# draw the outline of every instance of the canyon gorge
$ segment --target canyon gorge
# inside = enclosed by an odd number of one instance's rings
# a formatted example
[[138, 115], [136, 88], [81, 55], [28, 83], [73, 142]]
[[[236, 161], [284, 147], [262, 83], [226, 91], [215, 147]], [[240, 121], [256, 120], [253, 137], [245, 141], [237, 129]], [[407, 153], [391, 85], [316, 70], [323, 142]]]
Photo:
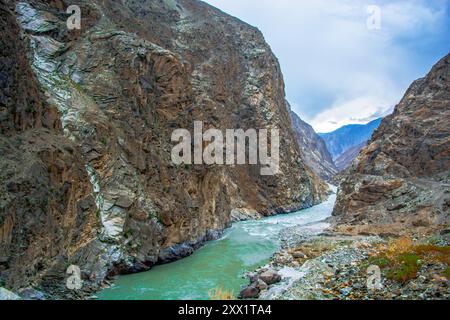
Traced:
[[[258, 29], [203, 2], [195, 0], [131, 1], [0, 0], [0, 286], [23, 297], [53, 299], [82, 299], [94, 295], [115, 276], [139, 273], [190, 256], [209, 241], [220, 239], [233, 224], [245, 229], [247, 220], [263, 221], [264, 227], [294, 228], [292, 221], [273, 216], [292, 213], [295, 221], [314, 236], [324, 232], [330, 235], [389, 237], [405, 235], [448, 234], [450, 208], [450, 55], [439, 61], [427, 76], [413, 83], [392, 115], [371, 122], [357, 133], [348, 133], [345, 137], [318, 134], [292, 110], [286, 98], [284, 80], [278, 60]], [[176, 165], [171, 162], [172, 132], [177, 129], [193, 130], [194, 121], [202, 121], [205, 129], [278, 129], [280, 134], [279, 171], [276, 175], [260, 175], [262, 165]], [[80, 266], [83, 290], [73, 291], [66, 286], [67, 268], [72, 265]], [[67, 30], [68, 5], [78, 5], [81, 10], [81, 30]], [[282, 245], [264, 233], [273, 243], [261, 253], [258, 262], [266, 262]], [[232, 240], [238, 243], [245, 233], [237, 233]], [[332, 188], [328, 183], [338, 186], [335, 203]], [[301, 209], [310, 214], [303, 221]], [[262, 227], [255, 221], [250, 227]], [[233, 270], [233, 276], [243, 270]]]

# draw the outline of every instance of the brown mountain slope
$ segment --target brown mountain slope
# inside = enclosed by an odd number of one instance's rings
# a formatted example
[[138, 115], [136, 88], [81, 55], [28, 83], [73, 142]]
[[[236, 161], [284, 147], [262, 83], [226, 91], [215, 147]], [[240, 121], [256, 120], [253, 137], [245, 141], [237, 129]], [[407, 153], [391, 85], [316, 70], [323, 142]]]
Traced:
[[[109, 274], [148, 270], [154, 263], [170, 261], [190, 254], [204, 241], [215, 237], [234, 220], [273, 214], [308, 207], [324, 199], [327, 186], [303, 165], [285, 102], [284, 85], [278, 62], [258, 30], [200, 1], [189, 0], [167, 1], [75, 1], [82, 9], [82, 30], [67, 31], [65, 10], [74, 1], [8, 1], [8, 6], [1, 0], [2, 20], [2, 46], [1, 159], [2, 198], [0, 204], [0, 280], [14, 290], [31, 285], [64, 296], [67, 292], [65, 285], [67, 265], [80, 265], [86, 289], [97, 285]], [[262, 177], [258, 166], [178, 166], [171, 163], [171, 134], [175, 128], [192, 129], [195, 120], [204, 121], [206, 128], [280, 129], [280, 174]]]
[[427, 76], [413, 83], [395, 110], [393, 114], [384, 119], [380, 127], [373, 136], [368, 146], [363, 150], [347, 172], [340, 187], [334, 213], [340, 224], [337, 229], [346, 231], [387, 233], [392, 232], [424, 232], [430, 229], [443, 228], [449, 224], [450, 186], [450, 56], [446, 56], [434, 66]]
[[338, 173], [338, 171], [335, 165], [323, 139], [319, 136], [309, 124], [300, 119], [298, 115], [291, 110], [291, 119], [294, 132], [302, 154], [302, 157], [306, 165], [314, 171], [318, 176], [327, 181], [331, 182], [334, 175]]

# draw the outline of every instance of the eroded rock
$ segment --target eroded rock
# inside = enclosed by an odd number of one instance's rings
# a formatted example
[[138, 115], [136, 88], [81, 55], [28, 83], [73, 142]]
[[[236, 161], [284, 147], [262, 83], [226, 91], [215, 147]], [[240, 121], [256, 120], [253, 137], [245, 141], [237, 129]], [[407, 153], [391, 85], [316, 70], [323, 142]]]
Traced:
[[338, 223], [337, 230], [352, 233], [397, 234], [413, 232], [422, 233], [446, 228], [450, 221], [450, 212], [447, 204], [450, 192], [450, 75], [450, 56], [448, 55], [436, 64], [425, 78], [417, 80], [410, 87], [392, 115], [385, 118], [367, 146], [361, 152], [350, 168], [345, 173], [341, 182], [333, 215], [337, 218]]

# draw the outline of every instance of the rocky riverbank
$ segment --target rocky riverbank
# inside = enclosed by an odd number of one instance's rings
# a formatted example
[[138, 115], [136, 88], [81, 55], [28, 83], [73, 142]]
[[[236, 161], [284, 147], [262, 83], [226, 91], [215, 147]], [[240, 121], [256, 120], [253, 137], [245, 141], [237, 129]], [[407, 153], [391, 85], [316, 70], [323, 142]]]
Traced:
[[[311, 236], [299, 234], [298, 230], [292, 228], [283, 232], [285, 243], [282, 249], [275, 254], [268, 265], [248, 275], [251, 284], [241, 292], [241, 297], [275, 300], [369, 300], [450, 299], [449, 262], [449, 242], [450, 238], [448, 230], [421, 238], [411, 239], [406, 237], [392, 238], [384, 238], [377, 236], [358, 236], [324, 233]], [[377, 279], [367, 272], [369, 267], [381, 270], [380, 286], [372, 290], [368, 285]], [[276, 283], [268, 284], [263, 282], [263, 278], [271, 273], [271, 279], [277, 279]]]

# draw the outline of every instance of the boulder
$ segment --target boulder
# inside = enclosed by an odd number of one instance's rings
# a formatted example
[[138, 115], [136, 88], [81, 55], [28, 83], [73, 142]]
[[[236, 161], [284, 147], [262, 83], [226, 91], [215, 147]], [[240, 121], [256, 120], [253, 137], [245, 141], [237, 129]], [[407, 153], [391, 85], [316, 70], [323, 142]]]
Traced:
[[268, 285], [262, 280], [261, 279], [257, 279], [255, 283], [251, 284], [261, 291], [267, 290], [268, 289]]
[[268, 270], [259, 275], [259, 279], [266, 283], [267, 285], [271, 285], [277, 283], [281, 281], [281, 276], [276, 272], [272, 270]]
[[260, 293], [260, 290], [256, 287], [254, 285], [250, 285], [242, 290], [239, 295], [239, 298], [244, 299], [251, 299], [258, 298]]
[[178, 260], [178, 259], [183, 258], [189, 256], [194, 252], [194, 248], [190, 245], [186, 243], [182, 243], [182, 244], [175, 245], [171, 247], [161, 250], [159, 254], [159, 261], [163, 263], [166, 263]]

